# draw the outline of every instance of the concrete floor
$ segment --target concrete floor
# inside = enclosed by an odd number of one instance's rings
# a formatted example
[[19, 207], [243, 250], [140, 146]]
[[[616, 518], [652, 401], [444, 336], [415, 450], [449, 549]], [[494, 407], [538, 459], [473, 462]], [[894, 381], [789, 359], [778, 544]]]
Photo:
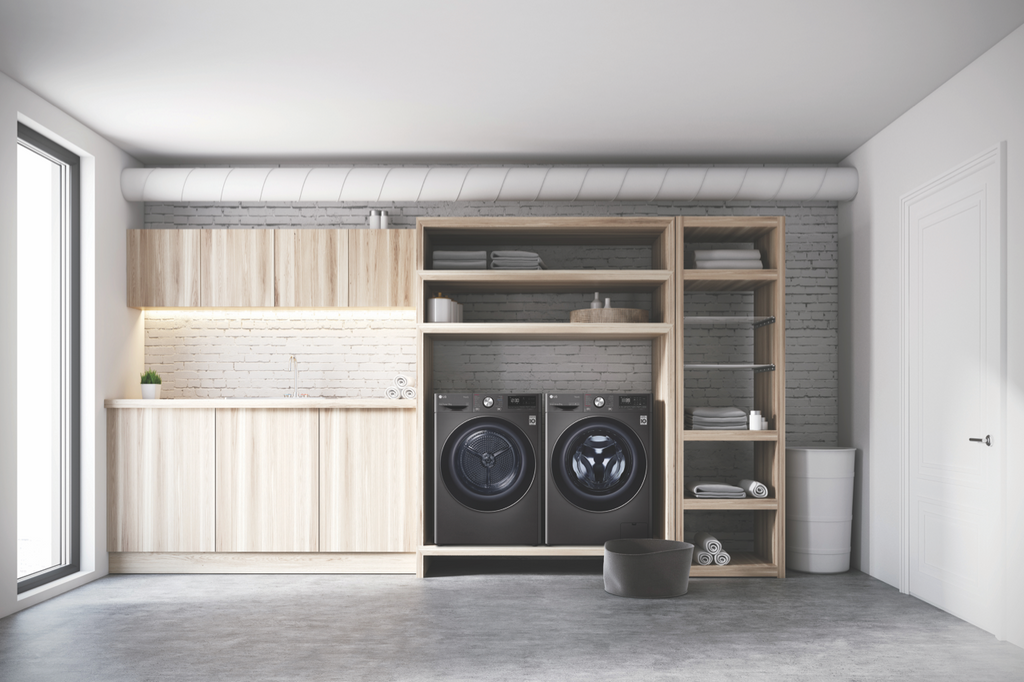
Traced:
[[599, 568], [554, 566], [543, 575], [505, 567], [484, 575], [458, 575], [458, 569], [423, 581], [407, 576], [192, 575], [111, 576], [0, 621], [0, 680], [7, 682], [76, 680], [548, 680], [815, 680], [1024, 680], [1024, 651], [856, 571], [830, 577], [793, 573], [789, 579], [692, 580], [686, 597], [653, 601], [620, 599], [604, 593]]

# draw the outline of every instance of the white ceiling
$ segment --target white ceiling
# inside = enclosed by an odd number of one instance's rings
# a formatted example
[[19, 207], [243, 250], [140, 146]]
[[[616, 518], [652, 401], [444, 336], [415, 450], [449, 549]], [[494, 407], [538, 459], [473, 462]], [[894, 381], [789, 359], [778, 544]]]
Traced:
[[0, 69], [147, 163], [298, 162], [450, 162], [776, 163], [836, 163], [1024, 22], [1023, 0], [727, 0], [677, 1], [605, 0], [339, 1], [323, 0], [0, 0]]

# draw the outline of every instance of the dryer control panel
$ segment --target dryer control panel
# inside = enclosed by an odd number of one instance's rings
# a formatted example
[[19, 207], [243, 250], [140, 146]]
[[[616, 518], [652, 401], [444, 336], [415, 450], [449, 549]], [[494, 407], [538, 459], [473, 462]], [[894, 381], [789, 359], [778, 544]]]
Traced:
[[584, 395], [583, 406], [584, 412], [649, 412], [651, 408], [651, 394], [588, 393]]
[[473, 412], [481, 413], [496, 412], [530, 412], [535, 413], [539, 412], [541, 399], [538, 394], [514, 394], [492, 393], [477, 393], [472, 395]]

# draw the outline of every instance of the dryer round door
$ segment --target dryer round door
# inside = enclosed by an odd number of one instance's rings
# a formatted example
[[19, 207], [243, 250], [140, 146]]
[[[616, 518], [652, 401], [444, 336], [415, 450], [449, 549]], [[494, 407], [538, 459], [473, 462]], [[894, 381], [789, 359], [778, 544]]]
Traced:
[[567, 428], [558, 439], [552, 451], [552, 478], [558, 490], [567, 501], [584, 510], [594, 512], [606, 512], [622, 507], [635, 497], [642, 487], [648, 469], [647, 454], [638, 436], [627, 426], [619, 421], [601, 417], [593, 417], [576, 422]]
[[537, 455], [527, 436], [515, 425], [500, 419], [484, 417], [468, 421], [457, 428], [447, 439], [442, 449], [439, 464], [444, 484], [449, 493], [460, 503], [476, 511], [493, 512], [508, 508], [520, 500], [529, 490], [535, 477]]

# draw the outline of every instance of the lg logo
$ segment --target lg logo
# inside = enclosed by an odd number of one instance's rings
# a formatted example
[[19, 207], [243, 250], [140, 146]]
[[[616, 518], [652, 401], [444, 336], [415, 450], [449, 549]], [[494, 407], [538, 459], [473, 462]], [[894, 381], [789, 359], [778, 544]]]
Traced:
[[646, 415], [641, 415], [640, 418], [640, 424], [643, 425], [647, 425], [648, 423], [648, 416]]

